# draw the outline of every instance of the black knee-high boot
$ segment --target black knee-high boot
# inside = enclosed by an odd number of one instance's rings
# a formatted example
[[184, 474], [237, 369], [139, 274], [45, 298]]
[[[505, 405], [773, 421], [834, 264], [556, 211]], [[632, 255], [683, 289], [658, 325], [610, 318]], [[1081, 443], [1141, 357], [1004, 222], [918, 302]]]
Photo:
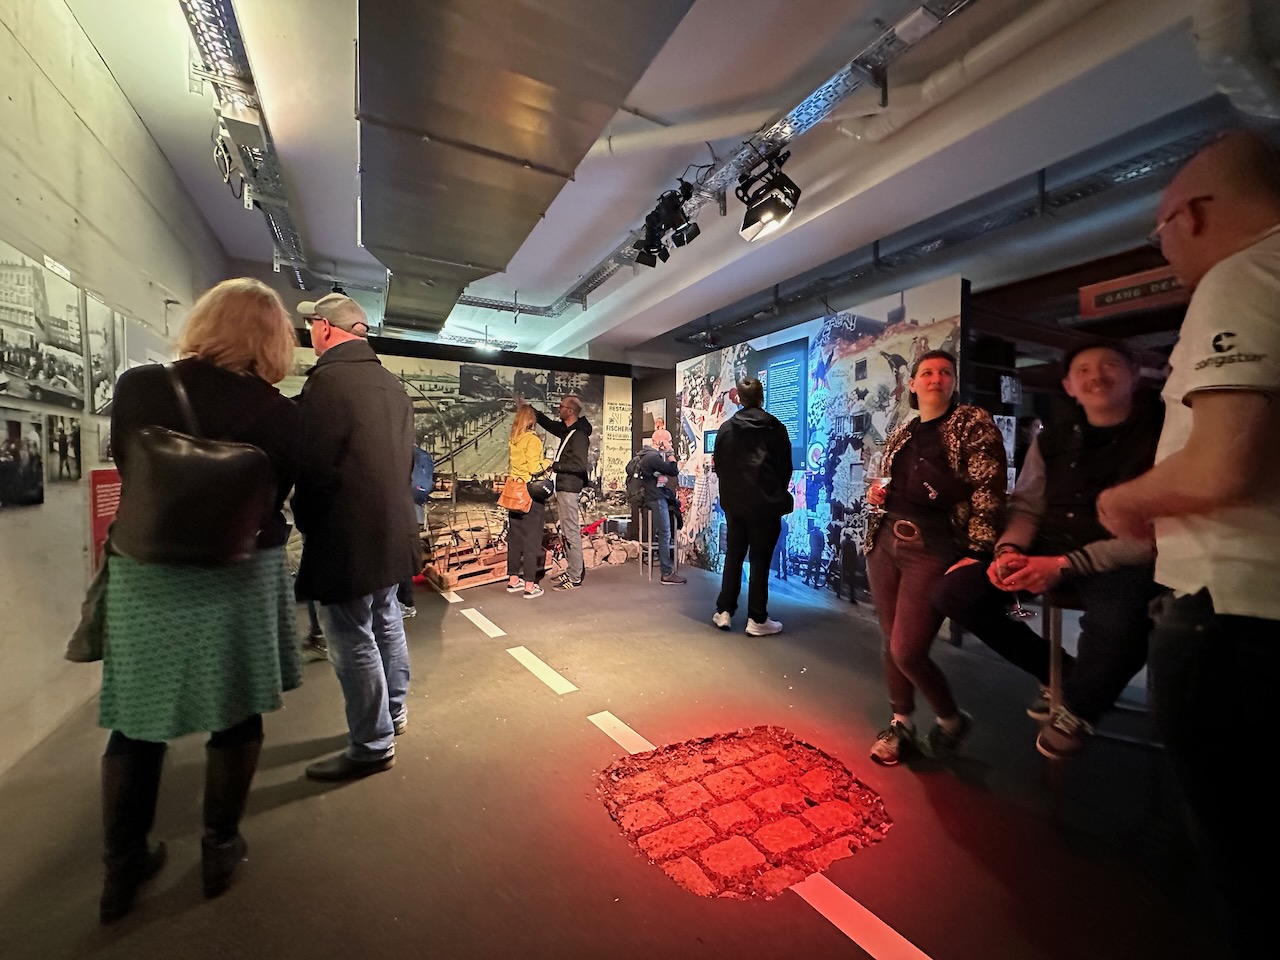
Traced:
[[167, 853], [163, 842], [149, 848], [147, 838], [153, 824], [165, 747], [160, 743], [159, 748], [136, 752], [108, 753], [102, 760], [102, 791], [106, 874], [100, 904], [100, 921], [106, 925], [125, 916], [133, 907], [139, 888], [154, 876], [164, 865]]
[[204, 894], [207, 898], [217, 897], [227, 890], [236, 869], [247, 853], [247, 843], [238, 831], [261, 748], [261, 739], [229, 746], [207, 746], [206, 778], [204, 800], [204, 835], [202, 841], [202, 874]]

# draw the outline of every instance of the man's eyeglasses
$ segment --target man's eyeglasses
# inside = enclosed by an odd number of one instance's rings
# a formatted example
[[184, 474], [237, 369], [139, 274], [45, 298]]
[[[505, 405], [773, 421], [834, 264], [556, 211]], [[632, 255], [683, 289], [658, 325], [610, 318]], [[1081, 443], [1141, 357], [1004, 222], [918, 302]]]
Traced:
[[1173, 210], [1160, 220], [1146, 239], [1148, 244], [1158, 250], [1162, 248], [1161, 234], [1173, 221], [1180, 214], [1190, 209], [1193, 204], [1200, 202], [1208, 202], [1215, 198], [1211, 195], [1200, 195], [1188, 198], [1175, 206]]

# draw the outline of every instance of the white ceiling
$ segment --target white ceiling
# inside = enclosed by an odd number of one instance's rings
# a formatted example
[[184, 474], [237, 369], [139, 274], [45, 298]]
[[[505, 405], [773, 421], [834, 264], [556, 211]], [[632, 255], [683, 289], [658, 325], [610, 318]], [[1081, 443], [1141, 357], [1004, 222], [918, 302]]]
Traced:
[[[1189, 26], [1193, 0], [1107, 0], [1093, 12], [879, 143], [854, 143], [825, 122], [793, 142], [788, 172], [804, 192], [789, 226], [765, 242], [749, 245], [737, 235], [742, 206], [731, 197], [726, 218], [708, 204], [698, 216], [703, 235], [655, 269], [621, 270], [589, 298], [588, 308], [549, 318], [457, 307], [445, 331], [511, 340], [531, 352], [641, 360], [644, 343], [676, 327], [1208, 96], [1213, 92], [1196, 59]], [[643, 117], [621, 111], [608, 131], [622, 145], [625, 135], [753, 113], [782, 116], [918, 3], [909, 0], [698, 0], [626, 102]], [[376, 282], [382, 268], [357, 242], [358, 147], [355, 107], [356, 0], [237, 0], [235, 8], [304, 244], [318, 270], [355, 282]], [[66, 0], [231, 256], [269, 262], [272, 253], [263, 219], [235, 202], [215, 171], [209, 137], [213, 119], [211, 97], [187, 92], [188, 34], [177, 0]], [[713, 140], [588, 156], [504, 272], [477, 282], [465, 292], [472, 296], [544, 306], [565, 293], [625, 239], [686, 167], [725, 154], [757, 128], [757, 123]], [[1029, 0], [974, 0], [971, 6], [896, 62], [890, 70], [890, 111], [896, 88], [921, 80], [1038, 4]], [[999, 260], [970, 255], [963, 269], [977, 284], [1038, 271], [1007, 250]], [[1149, 210], [1139, 209], [1104, 226], [1115, 244], [1139, 235]], [[1056, 257], [1085, 255], [1091, 248], [1073, 235]], [[858, 97], [841, 105], [840, 114], [857, 114]]]

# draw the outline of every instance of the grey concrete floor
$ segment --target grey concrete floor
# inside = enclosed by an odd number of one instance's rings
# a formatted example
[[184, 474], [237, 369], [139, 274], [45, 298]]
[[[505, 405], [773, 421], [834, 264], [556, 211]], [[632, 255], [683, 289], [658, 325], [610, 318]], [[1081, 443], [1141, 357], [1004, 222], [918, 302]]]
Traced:
[[[95, 920], [101, 872], [97, 769], [105, 734], [95, 727], [96, 704], [88, 704], [0, 781], [0, 958], [388, 957], [501, 958], [887, 957], [866, 951], [791, 891], [768, 903], [700, 899], [682, 890], [630, 848], [595, 794], [596, 774], [624, 751], [586, 718], [607, 710], [656, 745], [761, 724], [776, 724], [837, 757], [883, 797], [894, 825], [882, 842], [830, 867], [827, 878], [934, 960], [1212, 958], [1216, 950], [1160, 754], [1100, 740], [1051, 778], [1033, 745], [1035, 726], [1022, 712], [1036, 685], [971, 639], [958, 648], [939, 640], [935, 654], [977, 725], [960, 758], [882, 770], [866, 754], [887, 716], [872, 612], [793, 582], [775, 585], [770, 612], [787, 626], [777, 638], [747, 638], [741, 610], [732, 633], [710, 627], [717, 576], [688, 569], [689, 585], [671, 588], [640, 578], [634, 564], [591, 572], [582, 590], [525, 601], [495, 585], [464, 590], [460, 604], [420, 591], [417, 617], [408, 623], [414, 673], [410, 726], [391, 772], [339, 787], [307, 782], [302, 768], [345, 742], [340, 691], [327, 662], [308, 665], [304, 685], [266, 720], [268, 740], [243, 827], [251, 852], [228, 895], [207, 903], [198, 889], [202, 738], [183, 738], [169, 752], [155, 837], [168, 840], [171, 859], [127, 919], [105, 930]], [[558, 696], [505, 651], [523, 645], [579, 688]], [[461, 613], [475, 608], [507, 633], [490, 639]]]

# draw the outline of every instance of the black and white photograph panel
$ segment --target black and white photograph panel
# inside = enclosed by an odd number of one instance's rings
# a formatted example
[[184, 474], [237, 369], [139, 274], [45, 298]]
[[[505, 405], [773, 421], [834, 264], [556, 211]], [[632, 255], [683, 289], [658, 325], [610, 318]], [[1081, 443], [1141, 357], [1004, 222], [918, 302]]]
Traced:
[[83, 471], [81, 436], [81, 422], [78, 418], [61, 416], [48, 416], [46, 422], [46, 451], [47, 479], [52, 482], [80, 481]]
[[78, 288], [33, 259], [0, 241], [0, 395], [46, 403], [78, 410], [84, 407], [85, 369], [82, 346]]
[[109, 414], [115, 383], [123, 365], [123, 331], [124, 317], [113, 310], [92, 294], [86, 294], [86, 326], [89, 361], [90, 400], [92, 412], [101, 415]]
[[44, 487], [43, 444], [41, 415], [31, 411], [0, 407], [0, 508], [28, 506], [40, 504], [44, 502]]

